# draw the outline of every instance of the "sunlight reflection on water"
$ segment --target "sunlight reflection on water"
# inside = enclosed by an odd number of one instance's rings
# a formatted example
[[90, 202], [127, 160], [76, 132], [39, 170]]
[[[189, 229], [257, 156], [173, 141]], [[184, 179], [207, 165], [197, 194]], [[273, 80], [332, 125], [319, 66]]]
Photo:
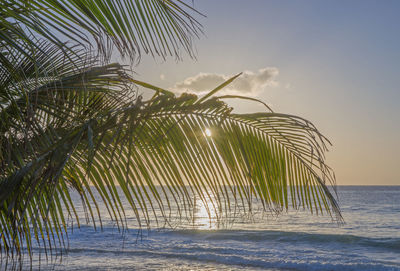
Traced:
[[194, 205], [193, 227], [197, 229], [217, 229], [218, 227], [218, 218], [216, 212], [215, 204], [213, 199], [207, 198], [204, 200], [199, 200], [195, 198]]

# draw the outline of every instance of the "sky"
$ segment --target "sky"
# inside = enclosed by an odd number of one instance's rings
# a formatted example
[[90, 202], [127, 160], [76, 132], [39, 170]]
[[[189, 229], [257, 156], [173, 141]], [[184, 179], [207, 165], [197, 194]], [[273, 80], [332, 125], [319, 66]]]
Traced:
[[[207, 17], [198, 17], [204, 28], [204, 35], [194, 42], [198, 57], [195, 61], [184, 55], [182, 62], [171, 58], [165, 61], [145, 56], [134, 69], [136, 78], [174, 91], [178, 93], [189, 90], [201, 94], [233, 75], [243, 71], [242, 76], [224, 91], [258, 98], [270, 105], [275, 111], [299, 115], [313, 122], [321, 132], [329, 138], [333, 145], [327, 155], [327, 163], [335, 170], [338, 185], [400, 185], [400, 166], [398, 157], [400, 153], [400, 92], [399, 88], [400, 44], [399, 26], [400, 22], [400, 1], [277, 1], [255, 0], [244, 1], [228, 0], [194, 0], [194, 7]], [[232, 104], [237, 112], [261, 111], [264, 107], [241, 101]]]

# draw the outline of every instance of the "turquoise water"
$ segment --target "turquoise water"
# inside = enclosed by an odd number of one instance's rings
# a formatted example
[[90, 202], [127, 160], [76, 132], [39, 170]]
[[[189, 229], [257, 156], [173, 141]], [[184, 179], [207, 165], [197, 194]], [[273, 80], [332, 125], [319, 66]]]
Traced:
[[103, 231], [95, 231], [89, 226], [83, 226], [79, 229], [75, 228], [69, 237], [69, 248], [60, 256], [51, 258], [50, 264], [45, 261], [36, 259], [33, 264], [34, 269], [75, 270], [241, 270], [315, 270], [400, 270], [400, 187], [380, 186], [371, 187], [359, 186], [338, 186], [339, 201], [346, 224], [340, 227], [327, 216], [310, 216], [308, 212], [294, 211], [278, 216], [257, 212], [251, 217], [236, 214], [221, 225], [214, 219], [209, 219], [203, 204], [199, 203], [196, 208], [194, 218], [190, 221], [181, 221], [171, 225], [175, 228], [156, 228], [148, 230], [138, 231], [134, 219], [128, 220], [129, 230], [120, 232], [112, 221], [105, 221]]

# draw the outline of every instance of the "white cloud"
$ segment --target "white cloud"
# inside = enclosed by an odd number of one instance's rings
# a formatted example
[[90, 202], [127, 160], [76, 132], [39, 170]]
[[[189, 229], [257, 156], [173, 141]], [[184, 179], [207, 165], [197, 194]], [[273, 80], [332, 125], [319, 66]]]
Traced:
[[165, 75], [163, 74], [161, 74], [160, 77], [161, 80], [165, 80]]
[[[232, 94], [250, 96], [256, 96], [268, 86], [274, 87], [278, 85], [276, 78], [280, 71], [274, 67], [268, 67], [266, 68], [262, 68], [255, 72], [251, 71], [245, 71], [229, 85], [220, 91], [219, 94]], [[200, 73], [192, 77], [187, 78], [183, 81], [178, 83], [173, 87], [173, 91], [181, 93], [184, 92], [191, 92], [199, 94], [203, 94], [207, 93], [231, 77], [231, 75], [227, 75], [206, 73]]]

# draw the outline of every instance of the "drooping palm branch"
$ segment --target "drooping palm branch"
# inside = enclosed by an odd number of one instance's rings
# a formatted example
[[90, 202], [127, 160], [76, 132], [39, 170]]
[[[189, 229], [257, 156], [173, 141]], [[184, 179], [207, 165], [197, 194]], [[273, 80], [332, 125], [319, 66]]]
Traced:
[[[324, 155], [328, 142], [311, 123], [299, 117], [267, 111], [255, 114], [235, 114], [223, 100], [230, 98], [246, 98], [235, 96], [217, 96], [219, 90], [236, 78], [234, 77], [201, 98], [188, 94], [177, 97], [171, 92], [133, 79], [126, 68], [118, 64], [105, 64], [111, 53], [111, 44], [122, 54], [134, 59], [142, 52], [164, 56], [171, 54], [179, 57], [179, 46], [192, 53], [191, 38], [200, 31], [199, 24], [190, 16], [191, 8], [180, 1], [25, 1], [3, 1], [0, 11], [0, 149], [0, 248], [2, 255], [20, 255], [25, 247], [32, 256], [32, 245], [36, 242], [47, 250], [63, 245], [68, 232], [67, 217], [73, 217], [79, 225], [81, 219], [76, 210], [76, 203], [71, 198], [72, 191], [79, 193], [91, 222], [101, 221], [100, 201], [104, 204], [109, 215], [123, 228], [126, 208], [132, 208], [140, 225], [148, 226], [152, 216], [166, 220], [173, 203], [183, 215], [191, 208], [193, 195], [197, 195], [201, 199], [214, 198], [215, 208], [229, 210], [231, 205], [242, 204], [250, 212], [254, 197], [260, 201], [265, 209], [280, 212], [289, 208], [307, 208], [313, 212], [326, 212], [341, 222], [340, 210], [328, 186], [334, 183], [333, 171], [326, 165]], [[151, 99], [145, 100], [137, 93], [136, 84], [155, 92]], [[91, 38], [96, 41], [96, 48], [89, 50]], [[207, 128], [213, 131], [211, 137], [203, 135]], [[59, 37], [68, 37], [74, 42], [66, 43]], [[124, 196], [129, 206], [121, 203]]]
[[[129, 78], [121, 67], [111, 65], [102, 75], [111, 82], [108, 86], [112, 93], [125, 92], [129, 80], [158, 91], [151, 100], [145, 101], [137, 98], [116, 101], [113, 95], [94, 88], [95, 94], [102, 93], [101, 100], [91, 112], [92, 104], [87, 105], [87, 115], [76, 114], [74, 108], [69, 111], [70, 119], [63, 121], [66, 116], [58, 116], [50, 110], [60, 101], [45, 100], [43, 109], [38, 106], [36, 114], [53, 121], [46, 122], [46, 129], [35, 137], [21, 138], [12, 149], [17, 150], [27, 145], [36, 147], [31, 155], [17, 157], [24, 162], [3, 178], [1, 185], [0, 203], [2, 208], [3, 247], [18, 250], [24, 241], [28, 249], [33, 239], [49, 248], [61, 243], [67, 231], [65, 216], [72, 216], [80, 223], [70, 196], [71, 189], [79, 192], [94, 224], [96, 213], [100, 214], [94, 192], [99, 194], [111, 217], [123, 225], [125, 207], [121, 202], [117, 186], [121, 189], [140, 224], [148, 225], [151, 215], [157, 216], [157, 209], [163, 214], [168, 213], [171, 200], [178, 206], [191, 206], [193, 194], [204, 200], [212, 195], [220, 209], [224, 207], [224, 200], [234, 197], [236, 203], [240, 202], [250, 209], [253, 196], [261, 201], [265, 209], [280, 212], [288, 209], [290, 204], [295, 208], [307, 208], [313, 211], [326, 211], [341, 221], [339, 207], [327, 187], [334, 182], [331, 170], [326, 166], [323, 156], [326, 140], [311, 123], [298, 117], [270, 112], [251, 114], [233, 114], [228, 106], [218, 98], [199, 99], [195, 96], [187, 94], [177, 97], [166, 91]], [[89, 76], [85, 83], [78, 87], [75, 80], [64, 80], [62, 91], [70, 90], [75, 95], [91, 95], [90, 87], [83, 91], [79, 87], [91, 86], [91, 81]], [[212, 129], [212, 137], [204, 136], [205, 129]], [[92, 78], [98, 81], [98, 73]], [[163, 187], [161, 193], [156, 186]], [[93, 68], [85, 74], [97, 70]], [[33, 224], [33, 233], [29, 232]]]

